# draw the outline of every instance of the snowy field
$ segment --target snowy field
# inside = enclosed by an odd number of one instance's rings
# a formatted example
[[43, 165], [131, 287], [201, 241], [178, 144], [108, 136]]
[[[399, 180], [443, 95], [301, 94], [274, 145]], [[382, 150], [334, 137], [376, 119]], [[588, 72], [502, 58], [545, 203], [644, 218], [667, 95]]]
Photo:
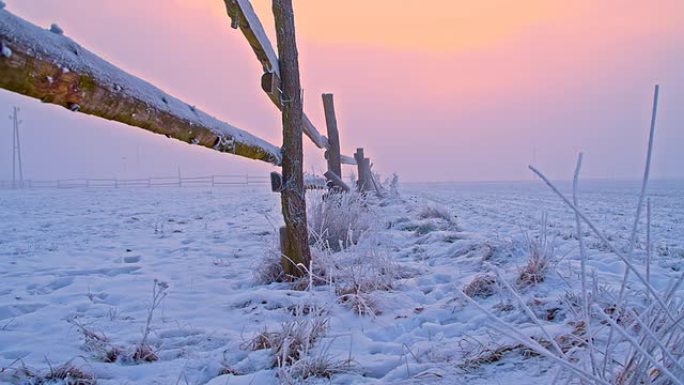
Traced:
[[[344, 260], [339, 270], [365, 280], [377, 272], [379, 283], [357, 297], [339, 287], [328, 272], [329, 283], [294, 291], [289, 283], [263, 283], [262, 261], [273, 252], [281, 220], [278, 196], [265, 187], [92, 189], [0, 190], [0, 383], [25, 383], [65, 363], [95, 376], [98, 384], [275, 384], [282, 383], [383, 384], [508, 384], [551, 383], [557, 371], [550, 361], [524, 350], [494, 330], [492, 320], [458, 294], [477, 276], [497, 265], [507, 282], [515, 285], [535, 245], [542, 246], [550, 258], [548, 270], [539, 282], [517, 286], [521, 297], [557, 338], [578, 332], [579, 310], [571, 304], [579, 295], [579, 253], [573, 213], [540, 182], [400, 185], [400, 197], [373, 201], [366, 207], [369, 226], [358, 244], [341, 253], [315, 252], [329, 260]], [[684, 267], [684, 182], [656, 182], [651, 183], [653, 258], [650, 274], [652, 285], [661, 291]], [[626, 249], [639, 191], [638, 183], [583, 181], [579, 204], [612, 243]], [[309, 361], [318, 376], [280, 370], [273, 349], [261, 348], [258, 336], [282, 331], [284, 325], [311, 325], [315, 317], [322, 327], [300, 359]], [[587, 231], [588, 269], [597, 277], [592, 287], [596, 300], [610, 306], [619, 288], [624, 266], [596, 237]], [[541, 333], [507, 290], [496, 283], [472, 292], [479, 304], [529, 336]], [[130, 359], [143, 336], [155, 287], [166, 295], [152, 313], [148, 342], [156, 359], [143, 362]], [[645, 224], [641, 224], [634, 261], [642, 269], [645, 265]], [[116, 348], [119, 355], [109, 364], [102, 353]], [[354, 261], [367, 261], [368, 265], [354, 272]]]

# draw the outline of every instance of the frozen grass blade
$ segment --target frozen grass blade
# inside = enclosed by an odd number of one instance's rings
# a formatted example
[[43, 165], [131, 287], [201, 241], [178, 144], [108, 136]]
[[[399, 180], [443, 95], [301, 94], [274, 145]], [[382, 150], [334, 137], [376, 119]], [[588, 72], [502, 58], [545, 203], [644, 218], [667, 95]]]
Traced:
[[[640, 219], [646, 192], [647, 185], [649, 179], [655, 128], [659, 95], [659, 85], [655, 85], [653, 104], [649, 136], [648, 146], [643, 178], [635, 216], [629, 242], [629, 251], [627, 256], [631, 261], [635, 247], [639, 219]], [[629, 269], [626, 268], [625, 271], [618, 302], [622, 303], [624, 299], [624, 294], [629, 275]]]
[[[575, 212], [575, 221], [580, 253], [581, 271], [581, 288], [583, 303], [583, 316], [588, 337], [588, 352], [591, 369], [593, 374], [596, 374], [596, 363], [594, 353], [594, 348], [591, 328], [589, 304], [589, 299], [586, 279], [587, 275], [586, 268], [587, 253], [583, 235], [582, 225], [580, 217]], [[576, 207], [579, 207], [578, 196], [579, 177], [582, 165], [583, 157], [583, 153], [579, 152], [573, 180], [573, 202]]]
[[[650, 283], [650, 277], [651, 259], [652, 255], [651, 254], [652, 250], [651, 237], [651, 200], [650, 197], [647, 201], [647, 230], [646, 253], [646, 280]], [[650, 298], [650, 293], [647, 293], [647, 298]]]
[[672, 380], [673, 384], [684, 385], [684, 383], [673, 374], [655, 358], [641, 347], [640, 343], [627, 333], [624, 328], [617, 324], [612, 318], [607, 316], [599, 307], [595, 305], [595, 309], [602, 319], [610, 324], [614, 330], [615, 330], [632, 345], [632, 347], [655, 366], [664, 374]]
[[[677, 368], [679, 370], [684, 373], [684, 368], [678, 361], [670, 352], [665, 345], [663, 345], [661, 341], [662, 337], [657, 336], [652, 330], [652, 327], [645, 322], [632, 311], [631, 312], [634, 318], [641, 328], [640, 330], [644, 332], [647, 336], [651, 338], [652, 342], [662, 351], [663, 355], [667, 357]], [[643, 345], [644, 341], [643, 338], [639, 345]]]
[[508, 337], [513, 339], [527, 347], [559, 364], [569, 370], [573, 372], [583, 379], [597, 384], [610, 385], [608, 382], [592, 374], [554, 354], [532, 339], [524, 335], [508, 323], [502, 320], [483, 307], [470, 297], [461, 291], [461, 293], [468, 302], [476, 307], [496, 323], [502, 327], [498, 331]]
[[519, 295], [504, 278], [500, 270], [495, 266], [488, 264], [490, 268], [491, 268], [495, 271], [499, 278], [499, 281], [503, 283], [520, 305], [529, 318], [538, 326], [551, 345], [555, 348], [561, 357], [568, 360], [568, 358], [555, 340], [548, 332], [544, 327], [536, 316]]
[[603, 235], [588, 217], [579, 210], [541, 171], [530, 165], [529, 169], [538, 176], [583, 220], [603, 243], [617, 256], [622, 260], [627, 268], [633, 271], [639, 280], [643, 283], [646, 288], [654, 297], [663, 310], [672, 321], [675, 321], [675, 317], [670, 312], [667, 306], [657, 294], [656, 290], [651, 286], [645, 278], [635, 267], [632, 262]]

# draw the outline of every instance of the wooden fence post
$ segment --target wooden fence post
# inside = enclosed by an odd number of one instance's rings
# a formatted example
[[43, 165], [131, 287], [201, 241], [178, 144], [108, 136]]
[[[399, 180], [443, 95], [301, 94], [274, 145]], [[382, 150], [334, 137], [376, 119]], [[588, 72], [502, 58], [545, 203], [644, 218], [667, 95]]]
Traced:
[[363, 176], [364, 176], [363, 170], [363, 166], [364, 152], [363, 148], [357, 148], [357, 150], [354, 156], [357, 166], [357, 191], [361, 192], [364, 184]]
[[[341, 180], [342, 176], [340, 143], [334, 104], [334, 99], [333, 94], [327, 93], [322, 95], [324, 107], [326, 124], [327, 128], [329, 149], [324, 153], [327, 160], [328, 171], [333, 173]], [[334, 186], [334, 182], [332, 178], [327, 178], [329, 183], [333, 183], [330, 187]]]
[[372, 187], [372, 181], [370, 173], [370, 159], [365, 157], [363, 148], [357, 148], [357, 151], [354, 155], [357, 165], [358, 178], [357, 183], [357, 191], [362, 192], [369, 191]]
[[363, 191], [365, 192], [369, 191], [373, 189], [373, 182], [371, 168], [370, 163], [371, 165], [370, 159], [368, 158], [364, 158], [362, 164], [364, 176], [364, 182]]
[[306, 273], [296, 265], [301, 264], [308, 268], [311, 260], [309, 245], [303, 172], [303, 147], [302, 143], [303, 119], [303, 104], [300, 81], [293, 9], [292, 0], [273, 0], [272, 4], [275, 21], [281, 80], [281, 89], [283, 136], [282, 159], [283, 185], [281, 191], [281, 203], [285, 226], [285, 230], [281, 231], [282, 261], [285, 276], [301, 277]]

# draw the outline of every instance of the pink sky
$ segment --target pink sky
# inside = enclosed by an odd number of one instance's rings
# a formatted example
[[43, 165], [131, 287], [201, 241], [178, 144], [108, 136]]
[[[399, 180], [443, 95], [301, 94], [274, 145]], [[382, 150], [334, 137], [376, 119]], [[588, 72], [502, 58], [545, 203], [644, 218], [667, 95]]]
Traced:
[[[684, 110], [684, 2], [677, 0], [636, 1], [632, 0], [578, 1], [520, 0], [459, 1], [343, 0], [330, 1], [300, 0], [295, 3], [306, 112], [324, 132], [321, 92], [335, 92], [344, 152], [351, 154], [357, 146], [364, 147], [381, 173], [397, 172], [405, 181], [531, 179], [526, 168], [531, 161], [557, 178], [569, 178], [577, 151], [585, 151], [586, 177], [637, 178], [641, 173], [651, 109], [652, 87], [657, 82], [662, 85], [654, 167], [654, 176], [684, 178]], [[258, 87], [261, 68], [240, 32], [230, 29], [222, 0], [20, 0], [6, 0], [8, 10], [41, 26], [57, 22], [69, 37], [128, 71], [230, 123], [277, 143], [281, 140], [279, 114]], [[233, 172], [262, 173], [271, 169], [266, 165], [185, 145], [133, 128], [72, 113], [2, 91], [0, 105], [22, 107], [25, 174], [35, 178], [173, 175], [178, 167], [187, 175]], [[11, 133], [9, 123], [0, 138], [1, 165], [11, 165]], [[324, 167], [321, 152], [308, 145], [305, 168], [319, 171]], [[254, 0], [254, 4], [268, 30], [272, 30], [269, 0]], [[0, 180], [11, 177], [11, 166], [0, 167]]]

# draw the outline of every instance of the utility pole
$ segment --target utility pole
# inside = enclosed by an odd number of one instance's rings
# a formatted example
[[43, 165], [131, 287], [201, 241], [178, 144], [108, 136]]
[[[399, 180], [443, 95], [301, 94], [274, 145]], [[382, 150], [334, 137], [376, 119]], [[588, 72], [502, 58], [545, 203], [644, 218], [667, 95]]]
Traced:
[[[18, 113], [20, 110], [16, 105], [13, 109], [13, 113], [9, 117], [13, 124], [13, 147], [12, 174], [12, 184], [13, 188], [19, 187], [23, 186], [23, 172], [20, 141], [19, 126], [21, 122], [18, 118]], [[19, 183], [17, 183], [17, 170], [19, 175]]]

